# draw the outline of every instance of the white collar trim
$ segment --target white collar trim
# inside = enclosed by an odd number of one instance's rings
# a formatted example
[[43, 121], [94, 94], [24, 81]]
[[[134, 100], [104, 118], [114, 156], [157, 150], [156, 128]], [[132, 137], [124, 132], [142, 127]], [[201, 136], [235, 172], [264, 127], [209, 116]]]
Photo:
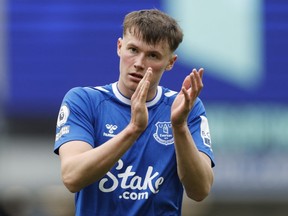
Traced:
[[[120, 92], [117, 86], [117, 82], [116, 82], [112, 84], [112, 89], [115, 96], [122, 102], [128, 105], [131, 105], [131, 100], [123, 96]], [[150, 101], [146, 102], [146, 106], [149, 107], [150, 107], [156, 104], [160, 99], [162, 95], [162, 87], [158, 86], [157, 89], [156, 96]]]

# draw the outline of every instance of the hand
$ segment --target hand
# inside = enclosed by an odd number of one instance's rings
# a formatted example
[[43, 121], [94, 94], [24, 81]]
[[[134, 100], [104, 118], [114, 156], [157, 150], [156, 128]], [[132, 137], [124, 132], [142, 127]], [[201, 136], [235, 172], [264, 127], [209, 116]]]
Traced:
[[148, 111], [146, 105], [147, 97], [151, 79], [152, 75], [152, 68], [148, 67], [147, 71], [142, 79], [139, 83], [136, 89], [131, 98], [131, 118], [130, 123], [136, 131], [137, 132], [141, 132], [145, 130], [147, 126], [148, 122]]
[[202, 76], [203, 78], [204, 69], [202, 68], [198, 71], [194, 68], [191, 73], [184, 79], [181, 90], [175, 99], [172, 105], [171, 110], [171, 122], [173, 126], [181, 126], [185, 124], [186, 124], [189, 113], [193, 107], [196, 99], [199, 95], [203, 87]]

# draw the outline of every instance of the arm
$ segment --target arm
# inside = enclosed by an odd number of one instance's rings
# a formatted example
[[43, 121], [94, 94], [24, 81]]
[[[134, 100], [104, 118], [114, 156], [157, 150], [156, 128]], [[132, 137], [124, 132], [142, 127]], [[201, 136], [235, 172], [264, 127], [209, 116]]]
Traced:
[[145, 129], [147, 127], [148, 119], [148, 112], [145, 104], [149, 87], [152, 72], [147, 72], [139, 84], [131, 99], [131, 118], [130, 122], [125, 129], [105, 143], [96, 148], [92, 148], [89, 144], [81, 141], [71, 141], [66, 143], [60, 147], [59, 152], [61, 160], [61, 166], [62, 178], [65, 185], [71, 192], [76, 192], [98, 180], [106, 174], [121, 157], [133, 144]]
[[72, 141], [68, 142], [60, 147], [59, 151], [61, 162], [62, 179], [66, 187], [72, 192], [76, 192], [96, 181], [105, 175], [129, 148], [134, 142], [140, 134], [135, 131], [131, 125], [128, 125], [125, 129], [116, 136], [111, 139], [97, 148], [93, 148], [87, 143], [80, 141]]
[[177, 163], [178, 174], [180, 179], [183, 184], [188, 197], [194, 200], [199, 201], [203, 200], [209, 193], [213, 182], [213, 172], [211, 166], [211, 161], [209, 157], [205, 154], [198, 151], [189, 130], [187, 126], [181, 127], [173, 127], [173, 131], [175, 144]]
[[213, 181], [213, 172], [211, 166], [211, 160], [206, 154], [199, 152], [190, 133], [187, 123], [188, 114], [190, 113], [195, 101], [203, 87], [202, 78], [204, 70], [200, 68], [199, 73], [194, 69], [190, 75], [185, 78], [181, 91], [176, 97], [171, 109], [171, 120], [173, 131], [176, 155], [178, 175], [184, 187], [188, 197], [197, 201], [203, 200], [209, 194]]

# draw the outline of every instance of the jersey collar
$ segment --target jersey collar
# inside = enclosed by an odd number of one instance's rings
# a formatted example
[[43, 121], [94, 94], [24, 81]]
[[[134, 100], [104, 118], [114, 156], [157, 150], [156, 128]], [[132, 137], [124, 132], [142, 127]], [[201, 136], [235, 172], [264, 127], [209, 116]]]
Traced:
[[[122, 95], [119, 90], [117, 86], [117, 82], [113, 83], [112, 84], [112, 88], [113, 92], [117, 99], [124, 103], [124, 104], [131, 105], [131, 100]], [[159, 86], [157, 88], [156, 96], [150, 101], [146, 102], [146, 106], [149, 107], [153, 106], [154, 105], [161, 99], [162, 93], [162, 88], [163, 87]]]

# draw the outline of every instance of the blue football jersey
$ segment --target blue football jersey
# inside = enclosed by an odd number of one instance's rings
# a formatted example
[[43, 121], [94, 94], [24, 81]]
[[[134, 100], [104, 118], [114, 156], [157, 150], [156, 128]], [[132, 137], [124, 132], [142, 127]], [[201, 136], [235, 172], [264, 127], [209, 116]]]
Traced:
[[[123, 215], [127, 216], [134, 215], [181, 215], [183, 187], [177, 174], [176, 158], [170, 116], [172, 103], [178, 93], [158, 85], [157, 93], [153, 100], [146, 103], [149, 114], [149, 120], [147, 128], [131, 147], [103, 178], [83, 189], [75, 195], [76, 215], [82, 216], [103, 215]], [[62, 145], [73, 140], [79, 140], [89, 143], [94, 149], [122, 131], [130, 123], [131, 113], [131, 101], [120, 93], [115, 82], [108, 85], [99, 87], [77, 87], [72, 89], [65, 95], [58, 115], [55, 146], [54, 150], [56, 154]], [[198, 97], [188, 119], [188, 125], [198, 150], [209, 156], [214, 167], [214, 161], [208, 123], [204, 107], [201, 101]]]

